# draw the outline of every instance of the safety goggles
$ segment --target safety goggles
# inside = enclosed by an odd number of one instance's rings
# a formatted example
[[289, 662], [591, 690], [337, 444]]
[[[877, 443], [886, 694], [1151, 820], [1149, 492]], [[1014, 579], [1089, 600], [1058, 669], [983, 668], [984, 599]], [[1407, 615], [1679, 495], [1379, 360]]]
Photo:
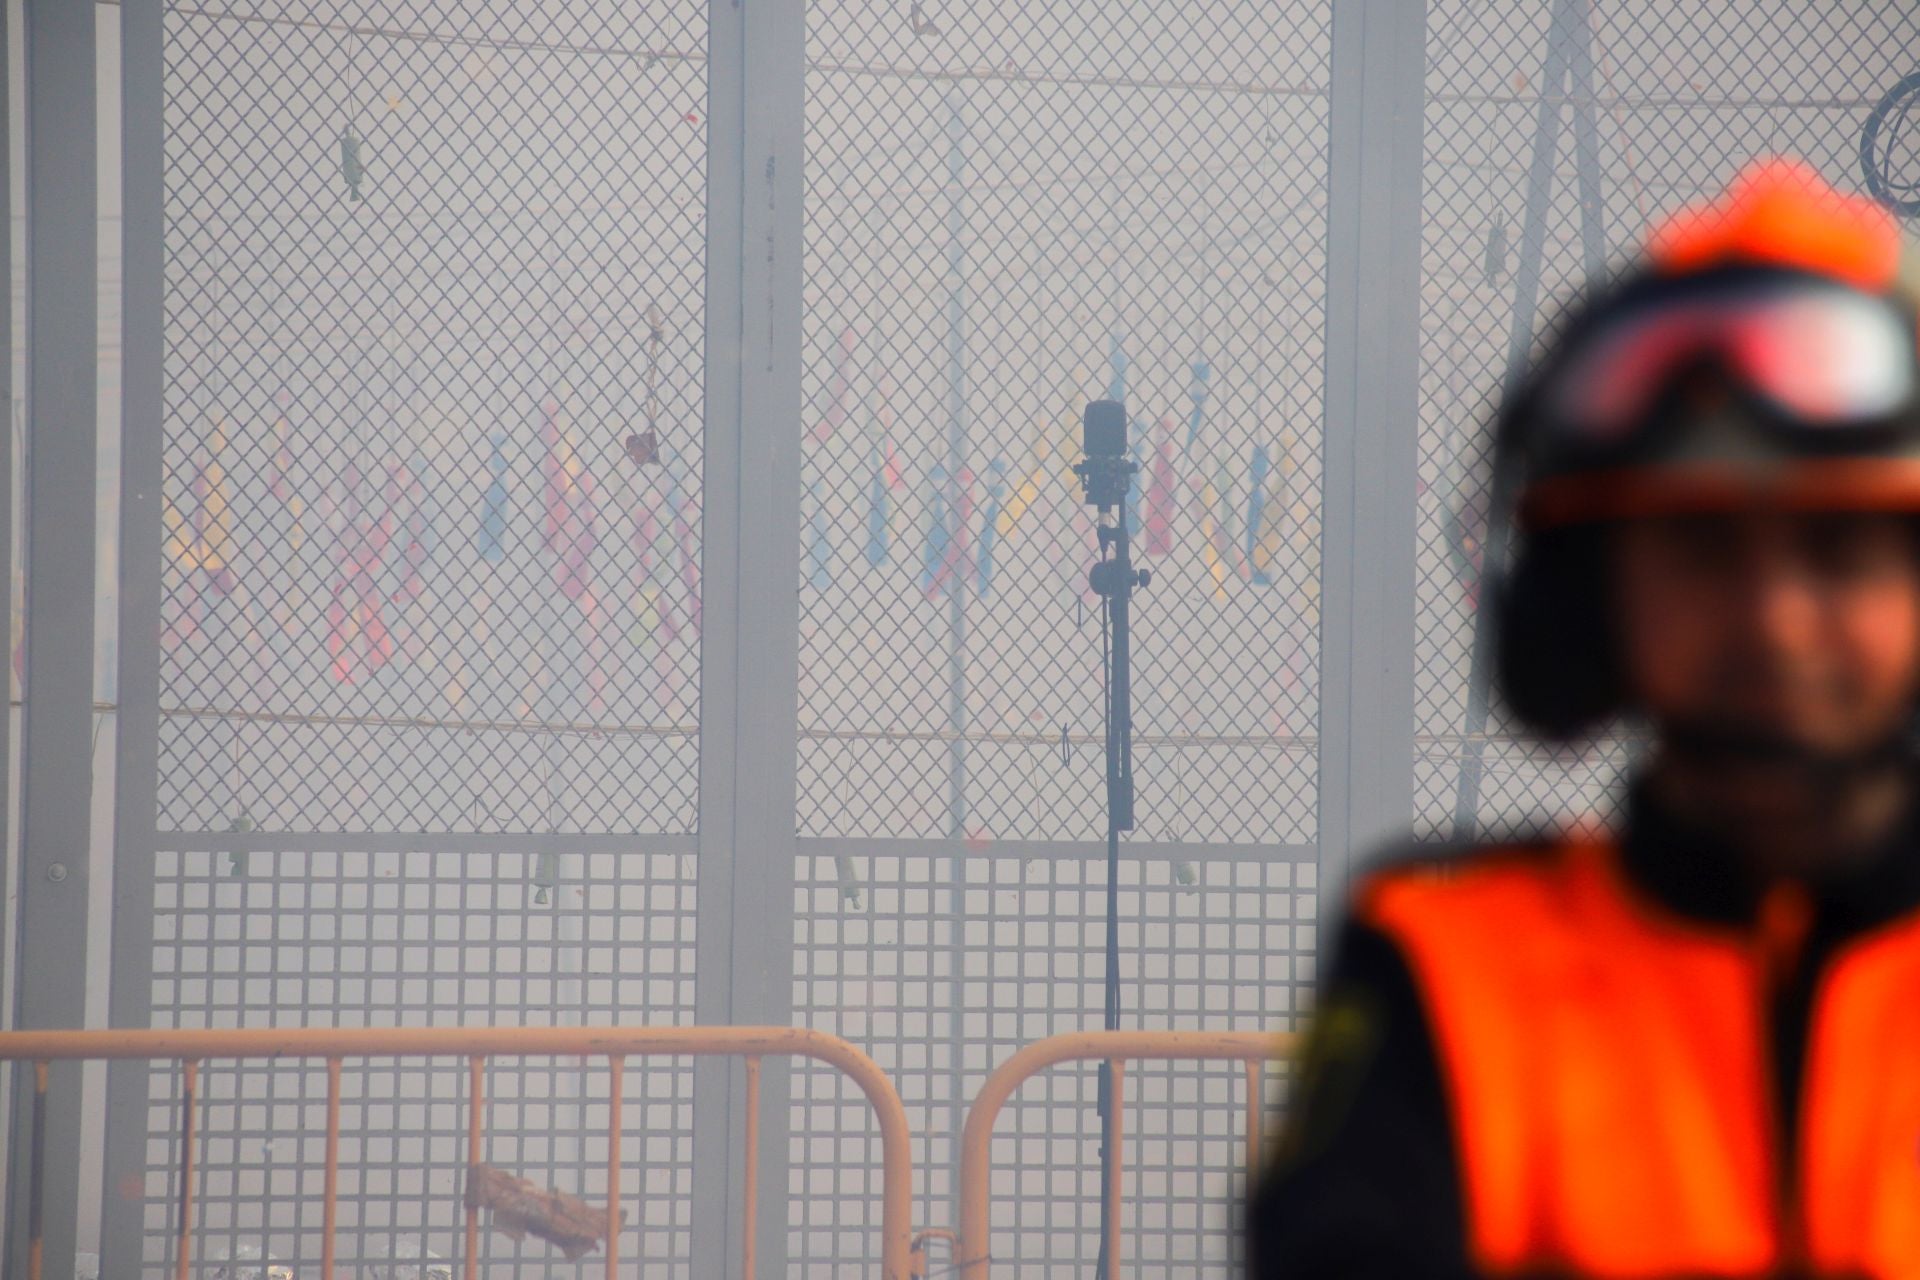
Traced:
[[1863, 447], [1920, 409], [1920, 339], [1913, 316], [1892, 300], [1818, 276], [1767, 271], [1730, 273], [1715, 279], [1663, 282], [1615, 308], [1569, 339], [1562, 358], [1541, 383], [1534, 411], [1558, 448], [1604, 452], [1632, 448], [1661, 417], [1666, 403], [1694, 374], [1708, 373], [1791, 434], [1799, 445], [1821, 451]]

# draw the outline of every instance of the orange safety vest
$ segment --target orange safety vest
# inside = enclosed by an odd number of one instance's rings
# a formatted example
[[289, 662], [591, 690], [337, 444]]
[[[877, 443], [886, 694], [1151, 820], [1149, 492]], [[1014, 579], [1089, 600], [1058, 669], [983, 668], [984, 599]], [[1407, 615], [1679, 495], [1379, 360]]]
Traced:
[[1594, 1277], [1757, 1276], [1797, 1267], [1817, 1274], [1920, 1278], [1920, 913], [1910, 913], [1843, 943], [1818, 977], [1805, 1052], [1797, 1130], [1788, 1149], [1772, 1078], [1769, 1009], [1806, 912], [1762, 911], [1763, 926], [1748, 930], [1692, 922], [1662, 906], [1624, 878], [1616, 850], [1604, 845], [1569, 845], [1507, 857], [1484, 855], [1447, 874], [1413, 867], [1373, 876], [1355, 901], [1360, 918], [1395, 941], [1407, 959], [1432, 1029], [1461, 1163], [1467, 1245], [1478, 1267], [1490, 1275], [1563, 1270]]

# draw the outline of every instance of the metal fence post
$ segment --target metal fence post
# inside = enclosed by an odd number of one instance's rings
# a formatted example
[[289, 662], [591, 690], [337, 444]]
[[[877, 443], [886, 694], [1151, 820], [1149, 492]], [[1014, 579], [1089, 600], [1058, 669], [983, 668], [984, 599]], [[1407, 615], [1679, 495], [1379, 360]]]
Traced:
[[[11, 23], [0, 18], [0, 225], [8, 229], [0, 241], [0, 279], [6, 282], [8, 304], [0, 316], [0, 347], [6, 354], [0, 362], [0, 404], [7, 410], [10, 437], [14, 402], [12, 301], [13, 291], [12, 229], [14, 204], [11, 177]], [[4, 733], [0, 733], [0, 964], [12, 955], [11, 906], [17, 881], [11, 827], [14, 710], [9, 704]], [[14, 560], [13, 455], [11, 438], [0, 451], [0, 566], [5, 566], [7, 610], [12, 608], [11, 585]], [[0, 1027], [12, 1027], [13, 994], [9, 983], [0, 979]], [[5, 1151], [12, 1128], [10, 1106], [0, 1108], [0, 1151]], [[5, 1223], [9, 1165], [0, 1164], [0, 1225]], [[0, 1241], [0, 1271], [7, 1267], [9, 1259], [4, 1243]]]
[[[9, 415], [8, 430], [11, 435], [14, 399], [13, 320], [11, 300], [13, 292], [12, 224], [14, 216], [13, 185], [11, 181], [11, 23], [0, 19], [0, 90], [0, 152], [0, 224], [8, 227], [8, 234], [0, 239], [0, 278], [6, 282], [9, 304], [0, 315], [0, 337], [7, 355], [0, 363], [0, 400]], [[9, 837], [12, 801], [12, 720], [15, 713], [9, 705], [7, 733], [0, 735], [0, 961], [11, 955], [10, 911], [5, 904], [14, 891], [12, 849]], [[7, 608], [12, 611], [11, 578], [14, 563], [13, 454], [11, 440], [0, 451], [0, 562], [8, 575]], [[0, 980], [0, 1026], [11, 1027], [8, 1017], [13, 993], [6, 982]], [[0, 1112], [0, 1141], [6, 1135], [7, 1116]], [[4, 1170], [0, 1168], [0, 1189], [5, 1187]]]
[[[799, 5], [744, 5], [735, 0], [710, 8], [707, 404], [704, 487], [702, 672], [696, 1006], [698, 1023], [788, 1024], [792, 1017], [798, 642], [802, 153], [804, 11]], [[695, 1083], [694, 1274], [716, 1280], [737, 1268], [744, 1198], [741, 1129], [731, 1118], [743, 1113], [744, 1070], [701, 1072]], [[788, 1068], [768, 1062], [761, 1076], [759, 1259], [761, 1274], [785, 1274]]]
[[[161, 0], [122, 0], [122, 394], [118, 652], [109, 1026], [143, 1029], [151, 1024], [159, 670], [161, 489], [163, 465], [163, 36]], [[149, 1065], [138, 1061], [114, 1061], [108, 1068], [100, 1253], [103, 1275], [135, 1275], [141, 1266]]]
[[[95, 8], [92, 0], [28, 0], [25, 6], [28, 395], [26, 679], [23, 745], [19, 926], [15, 938], [16, 1025], [24, 1030], [79, 1027], [85, 1010], [94, 613], [97, 401]], [[78, 1207], [81, 1117], [80, 1072], [71, 1062], [55, 1068], [49, 1097], [44, 1185], [45, 1275], [72, 1275]], [[32, 1073], [15, 1074], [7, 1241], [12, 1259], [25, 1257], [26, 1127], [21, 1121], [31, 1093]]]
[[1334, 0], [1332, 26], [1328, 230], [1320, 792], [1320, 898], [1324, 920], [1340, 912], [1355, 860], [1407, 826], [1412, 814], [1412, 777], [1415, 506], [1418, 406], [1425, 5], [1397, 0]]

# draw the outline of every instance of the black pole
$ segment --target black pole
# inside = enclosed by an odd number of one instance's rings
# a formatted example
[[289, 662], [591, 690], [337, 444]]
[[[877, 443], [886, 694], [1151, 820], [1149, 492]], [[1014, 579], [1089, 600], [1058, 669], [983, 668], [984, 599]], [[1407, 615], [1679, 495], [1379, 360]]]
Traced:
[[[1125, 499], [1139, 466], [1124, 456], [1127, 436], [1125, 410], [1115, 401], [1097, 401], [1086, 410], [1086, 460], [1076, 466], [1089, 503], [1099, 510], [1098, 540], [1101, 557], [1089, 573], [1090, 588], [1102, 598], [1104, 719], [1106, 753], [1107, 865], [1104, 1027], [1118, 1031], [1120, 1018], [1118, 902], [1119, 834], [1133, 827], [1134, 792], [1131, 765], [1130, 668], [1130, 602], [1133, 589], [1149, 585], [1150, 573], [1132, 569]], [[1112, 1096], [1110, 1063], [1099, 1066], [1097, 1112], [1102, 1122], [1100, 1239], [1096, 1280], [1112, 1280], [1115, 1261], [1107, 1252], [1113, 1191], [1108, 1155], [1117, 1115]]]
[[[1134, 582], [1123, 498], [1113, 529], [1101, 528], [1102, 539], [1112, 544], [1115, 556], [1108, 562], [1105, 620], [1110, 640], [1106, 711], [1107, 827], [1106, 933], [1104, 1028], [1116, 1032], [1120, 1024], [1118, 881], [1120, 831], [1132, 829], [1133, 789], [1130, 754], [1130, 598]], [[1098, 1113], [1102, 1121], [1100, 1242], [1096, 1270], [1097, 1280], [1113, 1280], [1115, 1259], [1109, 1257], [1112, 1165], [1108, 1157], [1117, 1111], [1113, 1105], [1111, 1064], [1103, 1060], [1099, 1068]]]
[[1130, 600], [1135, 581], [1123, 498], [1109, 536], [1114, 558], [1107, 562], [1107, 622], [1110, 638], [1110, 660], [1106, 714], [1108, 839], [1107, 914], [1105, 992], [1105, 1030], [1119, 1030], [1118, 919], [1117, 896], [1119, 832], [1133, 829], [1133, 784], [1131, 765], [1130, 680]]

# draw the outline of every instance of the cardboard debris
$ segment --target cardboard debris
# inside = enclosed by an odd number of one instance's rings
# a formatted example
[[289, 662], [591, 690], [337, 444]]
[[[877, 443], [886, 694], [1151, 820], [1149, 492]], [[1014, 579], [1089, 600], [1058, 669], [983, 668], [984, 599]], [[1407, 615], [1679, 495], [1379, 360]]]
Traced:
[[[480, 1162], [470, 1166], [465, 1199], [466, 1208], [491, 1210], [493, 1227], [517, 1241], [529, 1235], [557, 1246], [570, 1262], [598, 1249], [606, 1235], [607, 1211], [562, 1192], [541, 1190], [529, 1182]], [[624, 1226], [627, 1211], [619, 1210], [619, 1221]]]

